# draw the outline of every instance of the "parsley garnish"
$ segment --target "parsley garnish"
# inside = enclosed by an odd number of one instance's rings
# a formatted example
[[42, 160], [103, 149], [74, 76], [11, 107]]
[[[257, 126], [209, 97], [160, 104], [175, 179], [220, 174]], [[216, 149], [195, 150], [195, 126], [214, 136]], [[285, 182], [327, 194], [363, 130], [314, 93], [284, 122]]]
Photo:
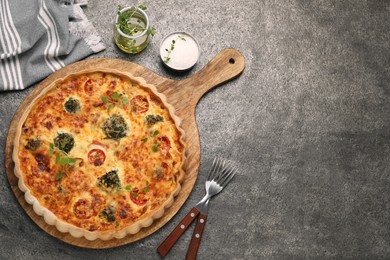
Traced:
[[56, 176], [55, 175], [55, 180], [58, 181], [62, 178], [62, 174], [64, 174], [62, 172], [58, 172]]
[[117, 100], [119, 97], [119, 96], [118, 92], [114, 92], [111, 97], [113, 100]]
[[117, 92], [115, 92], [110, 96], [102, 96], [101, 99], [104, 104], [108, 104], [107, 111], [109, 112], [115, 105], [122, 106], [122, 107], [128, 104], [129, 102], [128, 98], [122, 94]]
[[60, 166], [62, 168], [56, 175], [54, 180], [59, 181], [63, 176], [63, 174], [67, 175], [67, 174], [72, 167], [76, 164], [76, 159], [78, 158], [73, 158], [69, 157], [69, 155], [61, 149], [55, 147], [54, 143], [49, 143], [49, 156], [53, 156], [55, 151], [56, 153], [55, 164]]
[[122, 99], [122, 103], [123, 105], [127, 105], [129, 102], [128, 98], [127, 97], [123, 97]]
[[149, 189], [149, 182], [150, 181], [146, 180], [146, 185], [143, 189], [144, 193], [147, 193]]
[[159, 147], [161, 146], [161, 144], [157, 144], [159, 145], [152, 146], [152, 150], [153, 152], [157, 152]]

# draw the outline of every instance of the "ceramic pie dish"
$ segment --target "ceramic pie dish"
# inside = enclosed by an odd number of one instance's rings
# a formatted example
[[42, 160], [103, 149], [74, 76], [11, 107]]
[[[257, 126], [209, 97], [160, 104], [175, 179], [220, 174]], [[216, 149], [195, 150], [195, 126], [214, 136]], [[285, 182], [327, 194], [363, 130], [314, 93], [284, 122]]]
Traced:
[[32, 205], [34, 212], [43, 217], [46, 223], [55, 226], [60, 232], [69, 232], [74, 238], [84, 237], [88, 240], [122, 238], [129, 234], [135, 234], [143, 228], [151, 225], [155, 219], [162, 217], [167, 208], [171, 206], [175, 197], [180, 191], [185, 172], [185, 153], [184, 132], [180, 126], [180, 120], [175, 114], [174, 108], [169, 105], [165, 96], [157, 92], [156, 88], [140, 77], [110, 69], [86, 70], [71, 74], [50, 84], [34, 99], [21, 116], [15, 133], [13, 159], [15, 166], [14, 172], [18, 179], [18, 187], [24, 194], [25, 200]]

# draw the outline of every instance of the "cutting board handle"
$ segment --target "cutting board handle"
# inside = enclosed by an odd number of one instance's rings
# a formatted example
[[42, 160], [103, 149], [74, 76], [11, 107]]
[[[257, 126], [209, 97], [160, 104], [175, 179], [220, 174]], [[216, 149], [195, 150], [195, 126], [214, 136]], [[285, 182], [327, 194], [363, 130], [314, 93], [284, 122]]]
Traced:
[[188, 94], [192, 95], [188, 97], [188, 102], [194, 101], [196, 106], [196, 104], [199, 100], [205, 93], [213, 88], [226, 82], [240, 75], [244, 69], [245, 65], [245, 60], [242, 54], [236, 50], [231, 48], [226, 48], [228, 49], [224, 49], [219, 53], [203, 68], [192, 76], [182, 81], [180, 85], [183, 87], [178, 91]]

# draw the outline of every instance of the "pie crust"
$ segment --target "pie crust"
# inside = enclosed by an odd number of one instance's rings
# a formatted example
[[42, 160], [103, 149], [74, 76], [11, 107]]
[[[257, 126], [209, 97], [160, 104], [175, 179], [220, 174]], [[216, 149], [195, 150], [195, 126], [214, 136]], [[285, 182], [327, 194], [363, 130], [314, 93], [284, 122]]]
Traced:
[[[180, 118], [175, 115], [174, 107], [169, 104], [166, 97], [162, 94], [158, 92], [155, 86], [146, 83], [145, 79], [138, 77], [134, 77], [133, 75], [112, 69], [89, 69], [68, 75], [60, 79], [56, 80], [42, 90], [42, 91], [31, 103], [24, 112], [21, 117], [16, 130], [14, 142], [14, 147], [12, 157], [15, 164], [14, 172], [18, 180], [18, 187], [24, 194], [25, 199], [32, 207], [35, 213], [43, 217], [45, 222], [50, 225], [54, 225], [60, 232], [67, 232], [74, 237], [78, 238], [83, 237], [91, 241], [97, 239], [107, 240], [115, 238], [120, 239], [129, 234], [136, 234], [143, 228], [151, 226], [153, 221], [163, 216], [166, 209], [173, 205], [174, 197], [178, 195], [185, 174], [186, 160], [185, 153], [186, 149], [184, 141], [184, 132], [180, 126], [181, 122]], [[101, 230], [91, 231], [80, 227], [66, 221], [57, 216], [40, 202], [38, 198], [33, 195], [22, 169], [19, 155], [21, 144], [21, 138], [24, 124], [34, 106], [59, 84], [66, 81], [67, 79], [93, 73], [104, 73], [113, 74], [135, 83], [145, 90], [149, 91], [162, 102], [164, 108], [169, 111], [169, 115], [173, 121], [177, 131], [180, 133], [180, 143], [182, 148], [180, 164], [175, 178], [176, 182], [176, 186], [169, 196], [167, 196], [164, 202], [154, 209], [150, 211], [130, 225], [112, 230]]]

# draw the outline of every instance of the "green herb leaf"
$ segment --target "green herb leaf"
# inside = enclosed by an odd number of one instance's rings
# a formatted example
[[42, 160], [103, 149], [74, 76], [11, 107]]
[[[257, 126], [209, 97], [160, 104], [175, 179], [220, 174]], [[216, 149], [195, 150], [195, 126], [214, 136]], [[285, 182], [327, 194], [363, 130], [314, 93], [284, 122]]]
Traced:
[[60, 159], [59, 162], [62, 166], [63, 165], [69, 164], [69, 158], [65, 157], [64, 157]]
[[59, 154], [56, 155], [56, 159], [55, 163], [58, 164], [61, 158]]
[[51, 157], [54, 153], [54, 145], [55, 144], [51, 143], [49, 145], [50, 151], [49, 149], [49, 154], [47, 154]]
[[148, 186], [149, 185], [149, 181], [147, 179], [146, 181], [146, 185]]
[[55, 180], [58, 181], [62, 178], [63, 173], [62, 172], [58, 172], [56, 176], [55, 175]]
[[130, 102], [129, 101], [127, 97], [123, 97], [122, 99], [122, 103], [125, 105], [126, 105]]
[[135, 197], [139, 196], [138, 195], [138, 193], [134, 192], [132, 192], [132, 196]]
[[113, 100], [117, 100], [119, 98], [119, 94], [120, 93], [117, 92], [113, 93], [111, 97]]
[[76, 162], [76, 159], [74, 158], [69, 158], [68, 164], [71, 166], [74, 166]]
[[124, 188], [129, 191], [131, 190], [131, 185], [128, 185]]
[[107, 109], [109, 112], [112, 108], [113, 104], [109, 104], [108, 108]]
[[156, 29], [153, 27], [149, 27], [148, 32], [148, 34], [152, 36], [153, 37], [156, 33]]
[[153, 136], [157, 136], [159, 132], [158, 130], [155, 130], [153, 134]]
[[144, 187], [143, 191], [145, 192], [143, 193], [147, 193], [148, 191], [148, 187]]
[[146, 9], [147, 11], [147, 7], [145, 3], [142, 4], [137, 7], [140, 8], [140, 9], [145, 11]]
[[142, 142], [146, 142], [148, 139], [149, 138], [145, 138], [141, 139]]
[[152, 148], [153, 152], [157, 152], [158, 150], [158, 146], [152, 146]]
[[100, 99], [102, 99], [103, 103], [107, 103], [108, 101], [108, 97], [106, 96], [104, 96]]

